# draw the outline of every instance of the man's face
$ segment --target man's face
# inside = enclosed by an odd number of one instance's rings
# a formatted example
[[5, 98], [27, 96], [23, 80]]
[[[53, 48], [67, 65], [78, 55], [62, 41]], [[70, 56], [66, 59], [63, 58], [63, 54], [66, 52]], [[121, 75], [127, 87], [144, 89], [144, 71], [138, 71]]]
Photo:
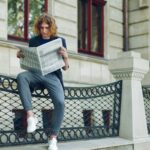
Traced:
[[43, 22], [40, 27], [40, 31], [43, 39], [44, 38], [45, 39], [50, 38], [50, 29], [48, 24], [44, 22]]

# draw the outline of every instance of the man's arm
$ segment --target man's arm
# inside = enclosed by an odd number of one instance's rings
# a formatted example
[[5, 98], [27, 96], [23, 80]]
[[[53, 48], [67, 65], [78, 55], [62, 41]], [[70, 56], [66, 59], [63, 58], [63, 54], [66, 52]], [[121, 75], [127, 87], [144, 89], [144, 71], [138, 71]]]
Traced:
[[58, 52], [60, 56], [61, 55], [63, 58], [65, 65], [65, 66], [61, 68], [64, 70], [65, 70], [69, 69], [69, 65], [68, 56], [67, 49], [63, 47], [62, 46]]

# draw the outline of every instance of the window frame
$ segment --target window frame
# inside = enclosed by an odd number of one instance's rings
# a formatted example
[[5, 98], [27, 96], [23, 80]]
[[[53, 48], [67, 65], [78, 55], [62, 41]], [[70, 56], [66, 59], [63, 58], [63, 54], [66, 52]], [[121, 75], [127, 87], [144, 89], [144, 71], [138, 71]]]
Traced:
[[[88, 11], [87, 16], [88, 20], [87, 21], [87, 29], [88, 27], [87, 34], [87, 48], [83, 49], [85, 48], [78, 48], [78, 52], [85, 53], [91, 55], [102, 56], [103, 58], [104, 54], [104, 6], [106, 2], [104, 1], [106, 0], [87, 0], [87, 10], [88, 8], [87, 13]], [[100, 15], [102, 19], [101, 20], [100, 27], [101, 25], [101, 34], [102, 40], [100, 41], [101, 47], [98, 52], [93, 52], [91, 48], [92, 46], [92, 7], [93, 5], [97, 5], [101, 6], [101, 8]], [[86, 10], [84, 5], [81, 5], [82, 11], [82, 18], [84, 18], [80, 21], [84, 22]], [[85, 45], [85, 43], [86, 35], [84, 35], [86, 34], [82, 35], [82, 41], [83, 41], [85, 42], [81, 45]], [[84, 26], [83, 28], [83, 23], [81, 23], [82, 29], [83, 30]]]
[[[28, 20], [29, 16], [28, 18], [30, 10], [29, 1], [31, 0], [24, 0], [24, 37], [20, 37], [12, 35], [7, 34], [9, 35], [7, 35], [9, 40], [14, 40], [19, 41], [26, 42], [30, 39], [28, 37], [29, 33], [28, 35], [29, 30], [28, 32], [29, 28], [29, 18]], [[45, 12], [48, 12], [48, 0], [45, 0], [45, 7], [44, 5], [45, 9]]]

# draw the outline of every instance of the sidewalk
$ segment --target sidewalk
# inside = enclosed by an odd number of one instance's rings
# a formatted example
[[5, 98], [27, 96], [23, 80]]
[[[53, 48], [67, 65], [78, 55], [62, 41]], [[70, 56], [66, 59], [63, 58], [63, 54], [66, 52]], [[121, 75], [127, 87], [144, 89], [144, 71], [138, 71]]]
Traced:
[[[105, 148], [102, 150], [104, 150], [109, 147], [110, 149], [110, 147], [121, 146], [126, 146], [128, 150], [128, 148], [132, 145], [132, 142], [128, 140], [126, 140], [118, 137], [116, 138], [108, 138], [92, 140], [79, 141], [65, 142], [59, 142], [58, 145], [58, 150], [98, 150], [102, 148]], [[47, 144], [36, 144], [32, 145], [28, 145], [14, 146], [4, 147], [0, 147], [0, 150], [47, 150]]]

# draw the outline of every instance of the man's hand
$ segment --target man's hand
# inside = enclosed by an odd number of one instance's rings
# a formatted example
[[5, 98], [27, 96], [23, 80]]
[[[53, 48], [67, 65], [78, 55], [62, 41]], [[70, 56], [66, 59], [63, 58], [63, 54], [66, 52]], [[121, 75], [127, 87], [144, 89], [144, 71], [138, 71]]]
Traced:
[[64, 59], [68, 59], [68, 56], [67, 49], [63, 47], [62, 46], [58, 52], [58, 54], [62, 56], [63, 58]]
[[65, 70], [69, 69], [68, 55], [67, 50], [67, 49], [63, 47], [62, 46], [58, 52], [58, 54], [62, 56], [64, 60], [65, 64], [65, 67], [64, 65], [63, 70]]
[[16, 54], [17, 58], [24, 58], [24, 55], [22, 51], [20, 50], [16, 52], [18, 53]]

